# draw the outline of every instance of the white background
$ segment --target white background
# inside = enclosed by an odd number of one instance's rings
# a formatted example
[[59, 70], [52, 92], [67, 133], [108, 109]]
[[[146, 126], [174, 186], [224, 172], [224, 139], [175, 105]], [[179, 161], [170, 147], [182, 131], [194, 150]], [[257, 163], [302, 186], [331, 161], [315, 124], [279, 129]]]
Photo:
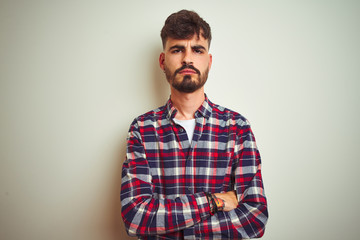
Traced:
[[212, 27], [213, 41], [210, 49], [213, 56], [213, 65], [205, 91], [212, 101], [241, 113], [250, 120], [262, 156], [264, 185], [268, 199], [270, 216], [264, 240], [343, 239], [359, 239], [360, 189], [359, 169], [360, 119], [359, 109], [360, 51], [360, 2], [347, 0], [265, 1], [256, 0], [240, 1], [80, 1], [0, 0], [0, 240], [55, 240], [72, 239], [103, 240], [128, 239], [121, 219], [119, 194], [121, 181], [121, 169], [124, 158], [126, 134], [131, 121], [138, 115], [164, 104], [169, 96], [168, 85], [158, 65], [158, 57], [161, 50], [160, 31], [167, 16], [183, 8], [197, 11]]

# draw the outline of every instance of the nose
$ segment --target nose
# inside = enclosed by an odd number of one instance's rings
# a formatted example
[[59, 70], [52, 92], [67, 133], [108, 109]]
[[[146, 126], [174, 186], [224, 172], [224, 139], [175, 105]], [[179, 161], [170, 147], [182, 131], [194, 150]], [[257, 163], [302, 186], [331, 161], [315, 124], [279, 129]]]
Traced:
[[185, 65], [192, 65], [193, 63], [192, 55], [192, 51], [188, 49], [185, 51], [184, 52], [182, 64]]

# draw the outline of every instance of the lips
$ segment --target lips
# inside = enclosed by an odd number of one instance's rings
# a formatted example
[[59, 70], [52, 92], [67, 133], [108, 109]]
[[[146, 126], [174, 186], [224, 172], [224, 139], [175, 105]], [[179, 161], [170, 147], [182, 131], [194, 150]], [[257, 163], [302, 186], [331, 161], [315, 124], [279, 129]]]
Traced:
[[179, 72], [181, 74], [186, 74], [184, 75], [189, 74], [197, 74], [197, 72], [191, 69], [185, 69]]
[[195, 74], [196, 74], [200, 75], [200, 71], [193, 66], [194, 65], [188, 64], [186, 64], [184, 65], [180, 68], [176, 70], [174, 75], [178, 74], [178, 73], [186, 75]]

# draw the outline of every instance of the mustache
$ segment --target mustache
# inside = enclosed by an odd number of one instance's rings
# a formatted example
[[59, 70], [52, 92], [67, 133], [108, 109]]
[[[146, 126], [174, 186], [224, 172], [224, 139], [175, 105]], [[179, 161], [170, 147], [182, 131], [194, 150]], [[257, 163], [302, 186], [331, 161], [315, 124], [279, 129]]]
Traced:
[[188, 64], [184, 64], [183, 66], [175, 71], [174, 76], [180, 72], [181, 71], [186, 69], [190, 69], [194, 70], [199, 76], [201, 74], [199, 70], [192, 65]]

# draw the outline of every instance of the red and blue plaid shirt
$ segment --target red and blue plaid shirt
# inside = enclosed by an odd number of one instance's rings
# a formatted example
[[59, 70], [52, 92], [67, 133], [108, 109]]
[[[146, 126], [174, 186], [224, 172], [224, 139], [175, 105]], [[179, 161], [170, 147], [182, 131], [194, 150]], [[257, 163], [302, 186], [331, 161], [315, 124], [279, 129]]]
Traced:
[[[238, 113], [214, 104], [207, 97], [195, 114], [196, 124], [191, 144], [184, 129], [173, 121], [177, 111], [169, 100], [166, 105], [140, 116], [134, 120], [130, 127], [127, 142], [127, 156], [123, 165], [121, 193], [122, 215], [128, 234], [143, 239], [236, 239], [261, 237], [264, 233], [264, 228], [268, 218], [266, 198], [264, 194], [261, 172], [261, 162], [259, 153], [248, 121]], [[222, 211], [212, 215], [204, 192], [217, 193], [231, 191], [236, 190], [239, 203], [236, 209], [228, 212]]]

